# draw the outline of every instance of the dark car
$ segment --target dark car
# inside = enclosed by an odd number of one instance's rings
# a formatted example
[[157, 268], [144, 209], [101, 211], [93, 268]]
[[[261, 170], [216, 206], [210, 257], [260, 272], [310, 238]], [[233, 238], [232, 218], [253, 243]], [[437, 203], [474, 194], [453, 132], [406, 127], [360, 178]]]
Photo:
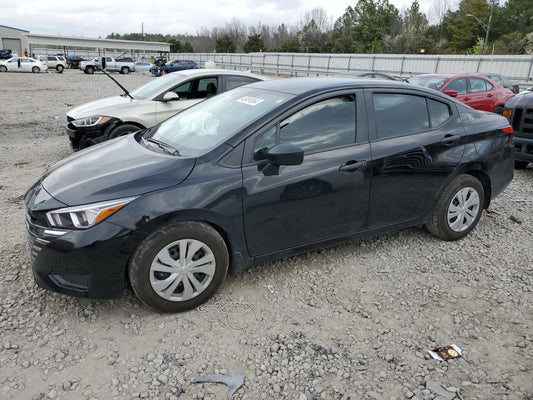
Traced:
[[169, 73], [183, 70], [192, 69], [199, 69], [198, 65], [192, 60], [174, 60], [168, 62], [163, 65], [154, 65], [149, 71], [156, 76], [160, 76]]
[[372, 79], [382, 79], [396, 81], [400, 81], [402, 80], [393, 76], [382, 72], [370, 71], [349, 71], [343, 72], [335, 75], [341, 77], [350, 77]]
[[12, 52], [10, 49], [3, 49], [1, 50], [0, 51], [0, 59], [8, 59], [13, 57]]
[[71, 55], [67, 57], [67, 58], [70, 70], [71, 69], [78, 69], [79, 67], [80, 62], [85, 60], [83, 58], [77, 55]]
[[90, 297], [112, 297], [121, 294], [127, 279], [142, 302], [161, 311], [183, 311], [199, 305], [211, 297], [222, 283], [229, 269], [236, 273], [251, 265], [348, 240], [353, 240], [421, 224], [443, 240], [457, 240], [472, 231], [484, 210], [513, 178], [512, 129], [501, 115], [479, 112], [438, 92], [401, 83], [367, 80], [327, 78], [293, 78], [253, 83], [212, 97], [147, 130], [99, 144], [65, 158], [46, 172], [25, 195], [28, 235], [35, 279], [41, 287], [71, 295]]
[[504, 105], [515, 94], [510, 90], [486, 77], [477, 75], [463, 74], [456, 75], [448, 74], [424, 74], [414, 76], [407, 79], [409, 83], [440, 91], [476, 109], [490, 112], [501, 113]]
[[514, 143], [515, 165], [515, 169], [526, 169], [529, 163], [533, 163], [533, 91], [525, 91], [508, 100], [501, 114], [509, 119], [515, 131], [513, 143]]
[[500, 74], [492, 73], [482, 73], [481, 76], [485, 76], [496, 82], [500, 84], [504, 87], [509, 89], [515, 93], [515, 94], [519, 93], [519, 84], [520, 83], [511, 81], [506, 77]]

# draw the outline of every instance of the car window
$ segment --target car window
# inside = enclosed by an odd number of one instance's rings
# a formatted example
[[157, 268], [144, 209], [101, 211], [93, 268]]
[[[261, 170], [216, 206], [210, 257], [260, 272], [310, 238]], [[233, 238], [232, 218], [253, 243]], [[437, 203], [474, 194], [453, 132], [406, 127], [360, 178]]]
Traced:
[[503, 79], [498, 75], [492, 75], [488, 76], [494, 81], [499, 83], [503, 82]]
[[278, 143], [291, 143], [300, 147], [307, 153], [319, 151], [354, 144], [356, 135], [356, 119], [355, 98], [351, 96], [340, 96], [315, 103], [297, 112], [279, 124], [279, 133], [276, 138], [276, 128], [272, 128], [255, 140], [254, 151], [254, 159], [261, 159], [269, 148]]
[[470, 78], [470, 92], [472, 93], [476, 93], [485, 92], [491, 90], [493, 86], [487, 81], [483, 79], [477, 78]]
[[7, 62], [9, 63], [14, 63], [18, 62], [19, 58], [14, 58], [16, 59], [12, 59]]
[[48, 61], [49, 58], [45, 56], [46, 57], [41, 57], [41, 61]]
[[[217, 82], [217, 78], [215, 77], [211, 77], [207, 78], [203, 78], [199, 80], [198, 85], [198, 93], [207, 91], [210, 83], [214, 84], [216, 89], [218, 85]], [[201, 97], [205, 97], [205, 94], [204, 96]]]
[[452, 80], [445, 88], [445, 90], [454, 90], [458, 92], [458, 94], [466, 94], [467, 92], [467, 85], [466, 78], [460, 78], [458, 79]]
[[429, 124], [428, 111], [425, 97], [405, 94], [385, 93], [374, 93], [373, 98], [378, 139], [382, 139], [400, 136], [413, 133], [421, 132], [429, 129]]
[[450, 108], [447, 104], [437, 101], [430, 99], [429, 98], [427, 103], [428, 107], [431, 125], [432, 129], [438, 127], [450, 118], [451, 114]]
[[240, 76], [225, 76], [226, 86], [226, 90], [230, 90], [234, 88], [258, 81], [258, 79], [250, 77]]
[[194, 81], [189, 81], [185, 83], [180, 85], [170, 91], [177, 93], [181, 99], [187, 99], [191, 96], [189, 96], [189, 93], [193, 92], [191, 90], [192, 82]]

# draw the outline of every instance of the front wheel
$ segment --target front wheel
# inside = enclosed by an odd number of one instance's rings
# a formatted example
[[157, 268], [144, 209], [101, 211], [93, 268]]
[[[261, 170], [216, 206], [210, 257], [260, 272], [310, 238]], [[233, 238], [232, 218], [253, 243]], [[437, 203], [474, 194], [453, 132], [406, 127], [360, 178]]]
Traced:
[[194, 308], [207, 301], [221, 285], [228, 271], [229, 261], [228, 249], [223, 239], [214, 228], [204, 223], [191, 221], [187, 221], [166, 226], [156, 231], [142, 242], [135, 252], [130, 263], [128, 271], [132, 288], [140, 300], [148, 306], [163, 312], [181, 312]]
[[139, 129], [142, 129], [137, 126], [129, 124], [124, 124], [119, 126], [109, 133], [108, 138], [109, 139], [111, 139], [126, 135], [141, 130]]
[[3, 65], [0, 65], [0, 72], [7, 72], [7, 67]]
[[515, 160], [514, 163], [514, 168], [518, 170], [526, 169], [529, 163], [528, 161], [519, 161]]
[[34, 73], [38, 73], [40, 72], [40, 68], [36, 66], [32, 67], [32, 72]]
[[484, 205], [484, 189], [479, 180], [469, 175], [459, 175], [444, 191], [432, 215], [430, 220], [426, 225], [427, 229], [436, 236], [447, 241], [457, 240], [468, 234], [477, 224], [481, 216]]
[[94, 74], [95, 70], [95, 68], [91, 66], [88, 67], [87, 66], [84, 72], [88, 73], [89, 74]]

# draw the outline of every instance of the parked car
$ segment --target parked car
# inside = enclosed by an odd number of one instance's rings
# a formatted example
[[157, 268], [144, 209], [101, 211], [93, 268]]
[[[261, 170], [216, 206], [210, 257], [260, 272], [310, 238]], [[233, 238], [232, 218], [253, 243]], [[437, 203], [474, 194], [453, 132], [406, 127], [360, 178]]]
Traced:
[[211, 96], [239, 86], [265, 79], [264, 77], [244, 72], [212, 69], [213, 70], [189, 70], [172, 73], [161, 78], [150, 82], [132, 92], [91, 102], [75, 108], [67, 113], [67, 131], [73, 149], [78, 150], [102, 141], [131, 133], [141, 129], [148, 128], [195, 104]]
[[338, 76], [347, 77], [367, 78], [377, 79], [381, 79], [397, 81], [401, 81], [402, 80], [393, 76], [382, 72], [368, 71], [347, 71], [345, 72], [339, 73]]
[[529, 163], [533, 163], [533, 91], [526, 90], [513, 97], [505, 104], [502, 115], [508, 118], [515, 131], [513, 143], [514, 143], [515, 165], [515, 169], [526, 169]]
[[135, 63], [135, 71], [138, 72], [148, 72], [154, 65], [146, 61], [140, 61]]
[[155, 65], [149, 70], [156, 76], [160, 76], [169, 73], [183, 70], [194, 69], [199, 69], [198, 65], [192, 60], [174, 60], [168, 62], [163, 65]]
[[13, 57], [12, 51], [9, 49], [4, 49], [0, 50], [0, 59], [8, 59], [12, 57]]
[[78, 69], [79, 67], [79, 63], [84, 60], [83, 58], [77, 55], [69, 55], [67, 59], [69, 68], [72, 69]]
[[119, 72], [122, 74], [128, 74], [131, 72], [135, 71], [135, 64], [131, 58], [116, 59], [112, 57], [97, 57], [93, 59], [88, 61], [81, 61], [79, 64], [79, 69], [88, 74], [93, 74], [96, 70], [100, 69], [104, 69], [110, 72]]
[[473, 229], [493, 198], [513, 180], [512, 131], [508, 121], [500, 115], [477, 111], [439, 92], [397, 82], [328, 78], [293, 78], [258, 82], [217, 95], [186, 110], [156, 126], [75, 153], [49, 169], [25, 195], [28, 235], [34, 276], [39, 286], [69, 295], [89, 297], [113, 297], [122, 294], [127, 276], [137, 296], [146, 304], [161, 311], [182, 311], [198, 306], [211, 297], [220, 286], [230, 268], [234, 273], [257, 263], [299, 253], [332, 244], [422, 224], [442, 240], [459, 240]]
[[32, 73], [46, 72], [48, 69], [47, 65], [38, 60], [30, 58], [24, 57], [13, 57], [7, 60], [0, 61], [0, 72], [34, 72]]
[[55, 69], [58, 73], [62, 73], [65, 68], [67, 68], [67, 62], [64, 56], [50, 56], [46, 55], [40, 57], [39, 60], [48, 66], [49, 69]]
[[485, 76], [505, 87], [511, 90], [516, 94], [519, 93], [519, 84], [520, 83], [511, 81], [506, 77], [500, 74], [490, 73], [482, 73], [481, 76]]
[[459, 100], [475, 109], [497, 113], [501, 113], [504, 105], [515, 94], [509, 89], [507, 89], [486, 77], [475, 75], [428, 74], [414, 76], [407, 79], [409, 83], [440, 91]]

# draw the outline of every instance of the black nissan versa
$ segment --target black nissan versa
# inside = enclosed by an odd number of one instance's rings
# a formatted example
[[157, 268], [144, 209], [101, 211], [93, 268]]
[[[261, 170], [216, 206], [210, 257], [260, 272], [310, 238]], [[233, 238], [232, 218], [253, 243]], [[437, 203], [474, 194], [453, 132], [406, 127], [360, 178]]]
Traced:
[[54, 166], [26, 193], [27, 227], [35, 280], [44, 288], [71, 295], [104, 298], [120, 295], [127, 281], [144, 304], [163, 311], [184, 311], [207, 301], [221, 285], [229, 269], [237, 271], [260, 262], [335, 243], [425, 223], [430, 232], [445, 240], [457, 240], [471, 231], [492, 199], [507, 186], [513, 177], [512, 128], [503, 116], [477, 111], [435, 91], [393, 82], [331, 78], [294, 78], [256, 83], [215, 96], [149, 129], [104, 143], [71, 155]]

